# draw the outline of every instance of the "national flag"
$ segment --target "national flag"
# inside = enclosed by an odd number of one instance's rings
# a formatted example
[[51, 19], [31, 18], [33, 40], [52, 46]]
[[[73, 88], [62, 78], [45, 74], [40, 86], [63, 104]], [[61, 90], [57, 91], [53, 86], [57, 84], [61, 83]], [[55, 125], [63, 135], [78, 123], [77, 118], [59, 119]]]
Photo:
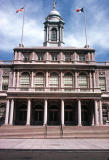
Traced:
[[84, 12], [84, 9], [82, 8], [78, 9], [76, 9], [76, 12]]
[[24, 12], [24, 6], [23, 8], [17, 9], [16, 12], [17, 13], [21, 11], [22, 12]]

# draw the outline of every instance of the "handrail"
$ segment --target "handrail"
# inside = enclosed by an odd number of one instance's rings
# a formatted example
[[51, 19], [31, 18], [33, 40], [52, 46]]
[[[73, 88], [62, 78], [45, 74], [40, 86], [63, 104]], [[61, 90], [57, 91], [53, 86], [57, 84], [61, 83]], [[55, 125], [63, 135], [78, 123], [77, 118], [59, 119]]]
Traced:
[[47, 124], [45, 124], [45, 131], [44, 136], [47, 136]]
[[60, 134], [62, 138], [63, 136], [63, 127], [61, 123], [60, 128]]

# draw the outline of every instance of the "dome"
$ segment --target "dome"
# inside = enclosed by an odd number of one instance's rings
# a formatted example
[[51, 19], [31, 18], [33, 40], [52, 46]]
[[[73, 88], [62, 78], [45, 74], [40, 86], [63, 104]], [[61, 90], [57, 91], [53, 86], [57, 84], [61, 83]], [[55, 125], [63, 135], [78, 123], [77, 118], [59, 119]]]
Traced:
[[50, 13], [49, 16], [55, 15], [56, 16], [61, 16], [59, 12], [57, 10], [53, 9]]

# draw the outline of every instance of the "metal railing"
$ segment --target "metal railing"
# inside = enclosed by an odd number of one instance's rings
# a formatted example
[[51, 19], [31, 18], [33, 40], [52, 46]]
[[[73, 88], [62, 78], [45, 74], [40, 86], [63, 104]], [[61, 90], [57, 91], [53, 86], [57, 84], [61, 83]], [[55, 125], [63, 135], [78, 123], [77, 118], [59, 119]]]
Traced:
[[46, 138], [47, 134], [47, 123], [45, 126], [45, 130], [44, 135]]
[[60, 136], [63, 137], [63, 127], [61, 123], [60, 128]]

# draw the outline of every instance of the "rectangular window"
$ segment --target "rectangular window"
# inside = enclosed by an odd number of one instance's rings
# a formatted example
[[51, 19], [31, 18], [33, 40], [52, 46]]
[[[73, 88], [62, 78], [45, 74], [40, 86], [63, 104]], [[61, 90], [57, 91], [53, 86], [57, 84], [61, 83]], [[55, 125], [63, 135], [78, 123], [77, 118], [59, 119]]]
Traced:
[[52, 60], [53, 61], [57, 61], [57, 54], [53, 53], [51, 54]]
[[99, 85], [101, 89], [101, 91], [105, 91], [106, 89], [106, 82], [105, 77], [99, 77]]
[[79, 60], [80, 62], [84, 62], [85, 60], [85, 55], [84, 54], [80, 54], [79, 56]]
[[72, 87], [72, 82], [73, 84], [72, 77], [68, 76], [70, 77], [64, 77], [64, 86], [67, 87]]
[[44, 85], [44, 78], [42, 77], [35, 77], [35, 86], [38, 87], [43, 87]]
[[50, 86], [55, 86], [53, 87], [58, 86], [58, 77], [50, 77]]
[[71, 61], [71, 54], [67, 53], [66, 55], [65, 53], [65, 61]]
[[8, 90], [9, 77], [3, 77], [2, 88], [2, 90]]
[[38, 58], [38, 61], [43, 61], [43, 54], [37, 54]]
[[82, 88], [87, 88], [88, 86], [87, 81], [87, 77], [85, 76], [79, 76], [79, 87]]

